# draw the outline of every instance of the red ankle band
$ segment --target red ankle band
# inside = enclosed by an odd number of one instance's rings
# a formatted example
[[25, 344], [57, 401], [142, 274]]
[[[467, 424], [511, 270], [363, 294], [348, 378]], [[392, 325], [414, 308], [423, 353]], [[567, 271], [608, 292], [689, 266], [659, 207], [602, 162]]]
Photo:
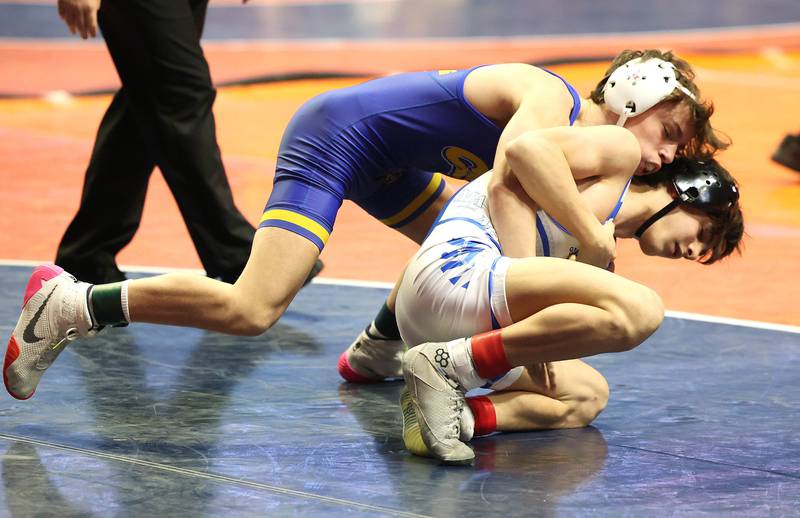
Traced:
[[496, 330], [476, 335], [471, 338], [471, 349], [472, 359], [477, 372], [482, 378], [491, 380], [500, 376], [508, 372], [512, 367], [509, 363], [505, 352], [500, 330]]
[[493, 403], [488, 397], [484, 396], [467, 397], [467, 402], [473, 414], [475, 423], [474, 432], [474, 436], [481, 436], [490, 434], [496, 431], [496, 415]]

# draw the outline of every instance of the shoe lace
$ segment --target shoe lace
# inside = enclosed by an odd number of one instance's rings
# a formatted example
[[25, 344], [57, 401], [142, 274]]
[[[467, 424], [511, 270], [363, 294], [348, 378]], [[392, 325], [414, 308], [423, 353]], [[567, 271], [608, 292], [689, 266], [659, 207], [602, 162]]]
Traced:
[[38, 370], [45, 370], [51, 365], [56, 358], [70, 342], [77, 340], [81, 336], [77, 328], [69, 328], [62, 339], [56, 342], [44, 349], [33, 367]]
[[465, 400], [461, 395], [451, 395], [449, 399], [450, 400], [451, 408], [454, 413], [451, 417], [451, 421], [453, 424], [451, 430], [454, 438], [459, 438], [461, 432], [460, 428], [461, 414], [462, 413]]

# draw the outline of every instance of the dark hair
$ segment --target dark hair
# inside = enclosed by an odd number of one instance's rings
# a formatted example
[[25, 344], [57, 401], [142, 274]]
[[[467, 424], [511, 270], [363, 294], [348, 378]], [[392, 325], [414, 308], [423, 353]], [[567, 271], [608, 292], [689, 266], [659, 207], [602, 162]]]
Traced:
[[696, 101], [687, 96], [677, 89], [660, 103], [686, 103], [690, 110], [691, 119], [694, 132], [694, 136], [681, 153], [685, 155], [701, 158], [710, 158], [718, 151], [726, 149], [730, 144], [730, 139], [713, 128], [710, 123], [710, 118], [714, 112], [714, 107], [711, 101], [701, 100], [699, 89], [694, 82], [695, 74], [688, 62], [676, 56], [670, 51], [663, 52], [655, 49], [645, 50], [625, 50], [616, 57], [600, 81], [590, 95], [591, 100], [598, 104], [605, 103], [603, 89], [610, 75], [616, 68], [633, 59], [638, 58], [645, 60], [656, 58], [669, 62], [675, 66], [679, 83], [695, 95]]
[[[730, 255], [735, 251], [741, 255], [741, 243], [744, 233], [743, 215], [738, 199], [728, 209], [721, 212], [702, 212], [710, 217], [712, 223], [707, 252], [699, 259], [702, 264], [712, 264]], [[697, 160], [686, 158], [680, 158], [669, 164], [665, 164], [658, 172], [653, 174], [633, 177], [633, 184], [648, 185], [653, 187], [664, 186], [668, 187], [673, 196], [677, 196], [673, 182], [675, 172], [685, 170], [689, 164]], [[705, 170], [711, 170], [724, 182], [738, 186], [734, 177], [718, 162], [712, 158], [703, 161]], [[681, 207], [697, 210], [686, 204], [682, 204]]]

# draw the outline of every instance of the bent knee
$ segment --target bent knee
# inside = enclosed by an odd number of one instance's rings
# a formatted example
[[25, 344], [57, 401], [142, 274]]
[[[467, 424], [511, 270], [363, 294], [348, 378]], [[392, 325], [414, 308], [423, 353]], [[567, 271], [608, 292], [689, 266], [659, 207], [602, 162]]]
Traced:
[[569, 415], [566, 421], [569, 427], [585, 427], [592, 423], [602, 411], [606, 408], [609, 398], [609, 387], [607, 382], [603, 376], [598, 373], [596, 377], [589, 383], [582, 387], [581, 393], [571, 402]]
[[607, 406], [609, 398], [609, 388], [606, 380], [602, 377], [602, 385], [598, 384], [594, 388], [595, 390], [589, 395], [579, 402], [578, 407], [574, 415], [580, 426], [587, 426], [593, 422], [597, 417]]
[[627, 290], [615, 300], [614, 306], [610, 311], [615, 332], [618, 336], [615, 349], [619, 351], [630, 350], [643, 342], [656, 331], [663, 321], [664, 315], [664, 305], [662, 299], [654, 290], [642, 285], [632, 283], [631, 289]]
[[653, 290], [642, 285], [638, 297], [639, 301], [632, 313], [633, 325], [631, 332], [633, 339], [637, 345], [643, 342], [657, 330], [663, 322], [664, 316], [664, 303], [660, 296]]
[[262, 307], [258, 308], [250, 306], [245, 301], [241, 301], [234, 299], [227, 309], [225, 321], [226, 332], [230, 334], [241, 336], [257, 336], [263, 334], [279, 319], [283, 312], [283, 308], [273, 307]]

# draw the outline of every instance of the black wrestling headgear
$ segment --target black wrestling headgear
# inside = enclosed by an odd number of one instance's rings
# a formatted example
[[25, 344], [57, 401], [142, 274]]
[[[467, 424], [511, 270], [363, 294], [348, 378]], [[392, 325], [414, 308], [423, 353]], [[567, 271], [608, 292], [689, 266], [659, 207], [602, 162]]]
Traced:
[[635, 233], [637, 240], [655, 222], [682, 204], [688, 205], [704, 212], [712, 214], [722, 213], [729, 209], [738, 201], [739, 192], [735, 184], [727, 180], [716, 172], [721, 168], [714, 159], [702, 162], [685, 158], [678, 158], [668, 166], [673, 185], [678, 195], [675, 199], [643, 223]]

